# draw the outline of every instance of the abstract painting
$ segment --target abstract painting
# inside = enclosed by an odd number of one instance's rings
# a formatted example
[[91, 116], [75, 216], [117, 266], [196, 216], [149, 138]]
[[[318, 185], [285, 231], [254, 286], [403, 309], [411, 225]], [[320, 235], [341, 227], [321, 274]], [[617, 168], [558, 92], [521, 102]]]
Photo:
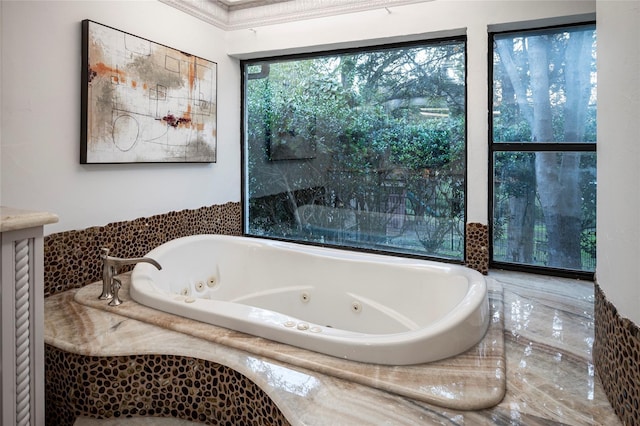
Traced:
[[89, 20], [83, 20], [82, 25], [82, 69], [81, 164], [105, 163], [216, 162], [217, 142], [217, 63], [179, 51]]

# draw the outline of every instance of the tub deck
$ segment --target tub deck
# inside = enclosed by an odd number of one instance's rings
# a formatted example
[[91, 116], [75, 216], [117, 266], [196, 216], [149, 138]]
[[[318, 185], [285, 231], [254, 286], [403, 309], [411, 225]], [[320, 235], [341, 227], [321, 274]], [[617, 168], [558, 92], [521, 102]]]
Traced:
[[[133, 319], [236, 349], [258, 356], [383, 390], [414, 399], [450, 408], [468, 410], [487, 408], [493, 406], [503, 399], [505, 384], [502, 303], [501, 285], [494, 281], [489, 293], [492, 321], [484, 338], [467, 352], [444, 360], [414, 365], [392, 366], [351, 361], [261, 338], [153, 309], [131, 300], [128, 291], [130, 283], [129, 274], [122, 274], [120, 296], [124, 303], [117, 307], [112, 307], [94, 295], [100, 294], [102, 282], [98, 282], [82, 288], [74, 296], [75, 303], [103, 311], [115, 313]], [[464, 394], [464, 398], [451, 396]]]
[[[45, 304], [45, 343], [69, 352], [97, 356], [107, 356], [137, 353], [180, 353], [222, 363], [243, 373], [269, 394], [292, 424], [318, 426], [339, 424], [346, 425], [375, 425], [384, 422], [397, 425], [440, 425], [444, 423], [492, 426], [496, 423], [538, 425], [555, 423], [579, 425], [586, 424], [621, 425], [605, 396], [599, 377], [594, 371], [591, 358], [593, 335], [593, 284], [588, 282], [496, 271], [491, 271], [489, 276], [503, 283], [506, 368], [506, 395], [499, 404], [489, 409], [469, 411], [443, 408], [344, 379], [298, 367], [123, 316], [106, 310], [88, 307], [74, 301], [77, 290], [72, 290], [47, 298]], [[458, 392], [450, 398], [463, 398]]]

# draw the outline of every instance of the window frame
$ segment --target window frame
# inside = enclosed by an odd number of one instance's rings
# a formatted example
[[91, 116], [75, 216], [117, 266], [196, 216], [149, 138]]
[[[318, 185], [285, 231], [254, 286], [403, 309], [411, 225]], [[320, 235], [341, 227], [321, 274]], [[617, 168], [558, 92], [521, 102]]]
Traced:
[[596, 20], [589, 20], [582, 22], [576, 22], [538, 27], [511, 28], [503, 30], [489, 30], [488, 35], [488, 107], [487, 111], [488, 117], [488, 205], [489, 268], [493, 268], [537, 274], [579, 279], [594, 280], [595, 272], [577, 270], [499, 261], [494, 260], [494, 172], [494, 159], [496, 153], [505, 152], [522, 152], [526, 153], [545, 152], [597, 152], [597, 140], [593, 142], [494, 142], [493, 133], [494, 63], [494, 40], [495, 36], [506, 34], [518, 34], [523, 35], [527, 33], [549, 31], [579, 27], [592, 26], [596, 28]]
[[[466, 243], [467, 239], [468, 201], [468, 68], [468, 38], [466, 34], [430, 38], [422, 38], [414, 40], [381, 44], [366, 45], [355, 47], [333, 49], [291, 54], [275, 55], [245, 59], [241, 59], [239, 64], [241, 80], [241, 124], [240, 128], [241, 138], [241, 231], [242, 236], [253, 238], [259, 238], [334, 249], [424, 260], [463, 265], [466, 263], [467, 255]], [[249, 201], [248, 197], [249, 183], [247, 164], [247, 128], [248, 118], [246, 100], [246, 84], [249, 79], [249, 74], [244, 70], [248, 69], [248, 64], [254, 64], [258, 62], [283, 61], [301, 59], [311, 59], [324, 56], [348, 54], [413, 47], [430, 44], [446, 43], [447, 42], [462, 42], [464, 46], [463, 56], [465, 68], [464, 77], [464, 100], [465, 104], [464, 119], [464, 148], [463, 152], [464, 166], [463, 222], [462, 237], [462, 259], [438, 257], [436, 256], [355, 246], [339, 245], [325, 242], [297, 240], [266, 235], [257, 235], [247, 232], [248, 225], [247, 221]]]

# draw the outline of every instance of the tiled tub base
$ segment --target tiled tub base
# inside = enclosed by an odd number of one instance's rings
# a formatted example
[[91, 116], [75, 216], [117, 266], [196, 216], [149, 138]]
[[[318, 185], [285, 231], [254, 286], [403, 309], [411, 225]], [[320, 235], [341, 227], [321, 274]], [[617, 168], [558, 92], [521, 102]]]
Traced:
[[128, 221], [116, 222], [101, 226], [52, 234], [44, 238], [44, 291], [45, 297], [74, 288], [78, 288], [101, 279], [102, 273], [100, 254], [102, 247], [109, 248], [112, 256], [128, 258], [144, 256], [152, 249], [170, 240], [181, 237], [200, 234], [213, 234], [242, 235], [241, 224], [242, 213], [239, 201], [224, 204], [172, 212]]
[[489, 244], [488, 229], [488, 225], [479, 223], [466, 223], [466, 240], [465, 245], [466, 255], [465, 264], [470, 268], [476, 270], [485, 275], [488, 275], [489, 261], [489, 252], [488, 248]]
[[192, 421], [174, 418], [148, 417], [113, 418], [111, 419], [96, 419], [83, 416], [76, 420], [73, 426], [198, 426], [202, 424], [200, 423]]
[[616, 414], [625, 425], [640, 425], [640, 328], [628, 319], [621, 317], [614, 305], [608, 301], [600, 286], [596, 282], [595, 289], [595, 304], [594, 308], [595, 320], [595, 336], [593, 350], [594, 364], [599, 374], [606, 394]]
[[[129, 221], [116, 222], [80, 230], [67, 231], [49, 235], [44, 238], [44, 291], [45, 297], [89, 284], [101, 279], [102, 273], [100, 257], [101, 247], [110, 248], [110, 255], [127, 258], [144, 256], [151, 250], [164, 243], [173, 239], [190, 235], [209, 234], [242, 235], [242, 210], [240, 202], [230, 202], [225, 204], [171, 212]], [[489, 258], [488, 245], [488, 225], [479, 223], [467, 223], [466, 228], [466, 265], [486, 275], [488, 271]], [[132, 269], [125, 266], [121, 272]]]
[[72, 426], [79, 416], [102, 419], [141, 416], [178, 418], [211, 425], [288, 425], [286, 418], [264, 391], [243, 375], [225, 366], [212, 362], [189, 357], [169, 355], [139, 355], [104, 357], [78, 355], [45, 345], [46, 424], [53, 426]]

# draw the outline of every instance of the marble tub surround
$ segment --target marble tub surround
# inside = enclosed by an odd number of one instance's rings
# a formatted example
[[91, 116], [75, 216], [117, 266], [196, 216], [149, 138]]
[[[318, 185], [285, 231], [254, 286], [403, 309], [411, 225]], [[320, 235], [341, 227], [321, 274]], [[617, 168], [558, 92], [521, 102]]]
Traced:
[[88, 417], [82, 416], [75, 420], [74, 426], [195, 426], [201, 423], [182, 419], [172, 418], [150, 417], [134, 417], [123, 419], [122, 417], [111, 419], [95, 419]]
[[[74, 356], [81, 355], [80, 362], [92, 357], [111, 358], [137, 353], [143, 355], [165, 354], [186, 356], [215, 362], [232, 368], [251, 380], [266, 392], [292, 425], [315, 425], [319, 426], [379, 424], [381, 421], [397, 425], [423, 425], [426, 418], [424, 408], [417, 407], [413, 401], [365, 386], [328, 376], [296, 368], [260, 357], [255, 357], [246, 352], [89, 307], [75, 303], [73, 299], [76, 289], [47, 298], [47, 316], [45, 326], [46, 344]], [[66, 401], [63, 408], [76, 416], [97, 416], [82, 412], [73, 398]], [[47, 393], [47, 403], [60, 396]], [[161, 406], [162, 402], [146, 401], [154, 406]], [[65, 426], [51, 420], [50, 426]], [[122, 413], [112, 413], [119, 418]]]
[[157, 246], [175, 238], [191, 235], [212, 233], [216, 234], [241, 235], [241, 207], [239, 202], [230, 202], [225, 204], [171, 212], [129, 221], [116, 222], [101, 226], [52, 234], [44, 237], [44, 270], [45, 282], [44, 291], [45, 297], [74, 288], [78, 288], [101, 279], [102, 271], [99, 255], [102, 247], [110, 248], [110, 255], [123, 258], [141, 257]]
[[469, 411], [444, 408], [339, 378], [252, 354], [248, 352], [184, 334], [75, 302], [75, 290], [49, 297], [46, 301], [45, 343], [67, 352], [89, 356], [115, 356], [137, 354], [178, 354], [220, 363], [234, 369], [254, 382], [267, 393], [292, 425], [363, 425], [367, 424], [422, 425], [460, 424], [481, 425], [509, 425], [514, 424], [539, 425], [561, 424], [574, 425], [617, 425], [621, 423], [608, 401], [591, 359], [594, 328], [593, 305], [593, 283], [581, 281], [491, 270], [488, 275], [503, 285], [504, 309], [504, 335], [506, 358], [506, 394], [502, 401], [491, 408]]
[[501, 285], [488, 277], [491, 317], [490, 328], [481, 342], [468, 351], [458, 356], [435, 362], [417, 365], [399, 366], [376, 365], [346, 360], [268, 340], [156, 310], [132, 301], [129, 295], [129, 274], [124, 274], [120, 276], [122, 283], [120, 293], [123, 304], [113, 308], [95, 296], [100, 294], [102, 282], [98, 282], [84, 287], [75, 293], [74, 300], [79, 304], [117, 314], [175, 331], [245, 351], [249, 353], [376, 388], [414, 399], [450, 408], [466, 410], [487, 408], [493, 406], [502, 400], [505, 391], [504, 350], [503, 340], [502, 291]]

